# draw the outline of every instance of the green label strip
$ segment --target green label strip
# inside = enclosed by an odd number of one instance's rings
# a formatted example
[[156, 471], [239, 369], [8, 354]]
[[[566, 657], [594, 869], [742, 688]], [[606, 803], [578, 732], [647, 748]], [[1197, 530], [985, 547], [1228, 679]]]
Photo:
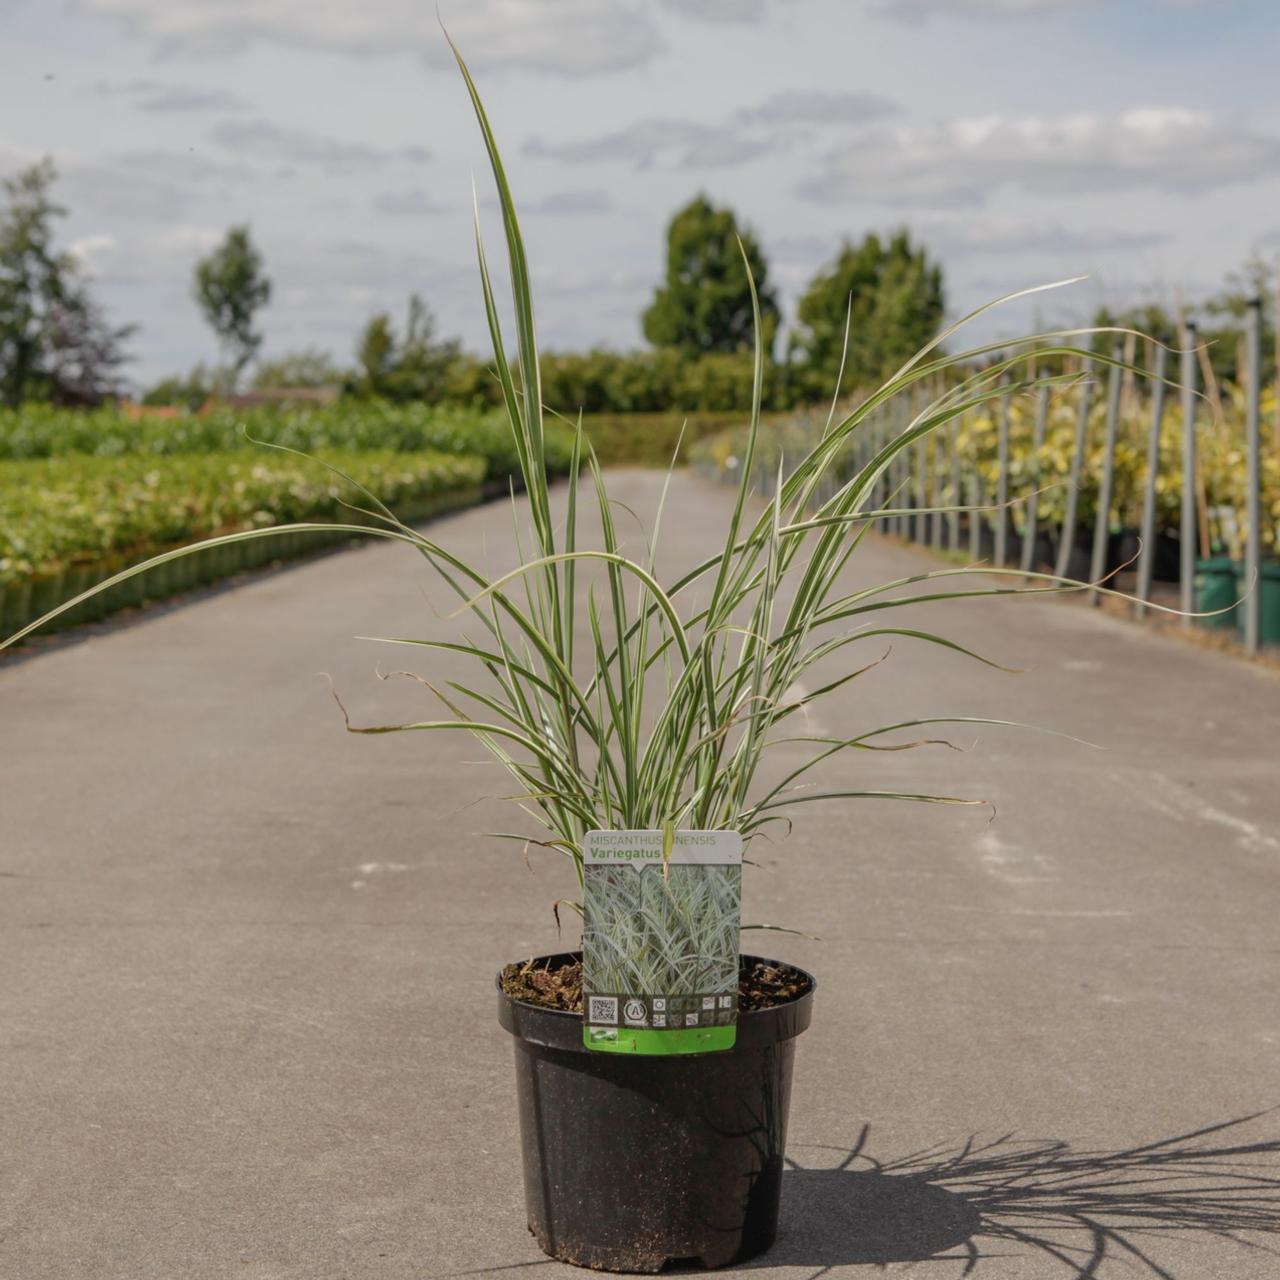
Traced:
[[736, 1040], [736, 1025], [714, 1027], [661, 1030], [625, 1027], [611, 1028], [584, 1026], [583, 1043], [592, 1051], [655, 1056], [704, 1053], [732, 1048]]

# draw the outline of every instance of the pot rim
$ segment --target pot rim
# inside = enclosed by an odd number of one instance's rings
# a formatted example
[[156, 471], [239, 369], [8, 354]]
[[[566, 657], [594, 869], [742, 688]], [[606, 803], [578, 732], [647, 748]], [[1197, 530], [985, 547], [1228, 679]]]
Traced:
[[[683, 1060], [759, 1049], [792, 1039], [802, 1033], [810, 1024], [817, 981], [807, 970], [790, 962], [743, 952], [739, 960], [778, 965], [792, 970], [807, 979], [807, 988], [800, 996], [768, 1008], [738, 1012], [737, 1037], [733, 1049], [714, 1051], [709, 1054], [691, 1054], [633, 1059], [628, 1055], [591, 1054], [592, 1058], [618, 1062], [673, 1063]], [[547, 1008], [517, 1000], [502, 989], [503, 966], [495, 975], [499, 1023], [520, 1041], [572, 1052], [591, 1053], [582, 1042], [583, 1015], [579, 1012]], [[567, 951], [532, 957], [532, 962], [572, 961], [581, 958], [581, 951]]]

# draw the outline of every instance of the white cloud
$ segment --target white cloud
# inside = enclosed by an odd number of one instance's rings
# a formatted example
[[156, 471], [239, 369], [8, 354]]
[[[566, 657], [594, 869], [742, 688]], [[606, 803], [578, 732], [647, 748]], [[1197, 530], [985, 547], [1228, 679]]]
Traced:
[[681, 169], [706, 169], [731, 167], [763, 155], [806, 143], [822, 128], [860, 126], [900, 113], [900, 107], [880, 95], [853, 91], [794, 90], [776, 93], [760, 102], [736, 111], [726, 121], [713, 123], [673, 117], [644, 117], [610, 133], [556, 144], [534, 137], [525, 144], [527, 153], [584, 165], [615, 160], [642, 169], [657, 165]]
[[[608, 192], [601, 189], [570, 189], [561, 191], [553, 191], [539, 198], [523, 199], [517, 196], [517, 211], [520, 216], [536, 216], [547, 215], [568, 217], [604, 214], [613, 211], [614, 205]], [[483, 196], [480, 202], [483, 208], [496, 211], [501, 207], [494, 196]]]
[[554, 191], [534, 201], [518, 203], [521, 214], [570, 216], [579, 215], [596, 215], [610, 212], [613, 208], [613, 202], [606, 191], [599, 189], [573, 189], [561, 191]]
[[775, 262], [798, 264], [811, 264], [819, 260], [833, 257], [837, 247], [837, 240], [830, 236], [808, 233], [781, 236], [770, 240], [767, 246], [771, 260]]
[[[936, 16], [989, 18], [1026, 17], [1062, 11], [1073, 11], [1103, 6], [1104, 0], [881, 0], [877, 10], [887, 15], [907, 22], [918, 22]], [[1160, 0], [1167, 7], [1193, 7], [1198, 4], [1208, 6], [1221, 0]]]
[[84, 273], [99, 285], [114, 287], [154, 287], [158, 282], [188, 281], [194, 262], [221, 241], [224, 233], [212, 228], [188, 224], [180, 224], [167, 229], [121, 236], [107, 233], [95, 233], [78, 237], [68, 245], [68, 250]]
[[116, 164], [87, 164], [69, 163], [60, 172], [58, 195], [73, 210], [87, 209], [95, 219], [105, 222], [161, 223], [178, 219], [184, 215], [195, 193], [182, 185]]
[[198, 253], [205, 254], [223, 239], [224, 233], [215, 228], [196, 225], [181, 225], [172, 228], [157, 238], [156, 246], [162, 253], [175, 253], [179, 255]]
[[745, 25], [759, 22], [766, 16], [769, 7], [768, 0], [661, 0], [663, 7], [684, 17], [696, 19], [701, 21]]
[[59, 164], [58, 198], [66, 203], [73, 212], [83, 212], [98, 222], [125, 224], [160, 224], [182, 220], [193, 205], [240, 190], [247, 179], [257, 175], [247, 165], [210, 158], [193, 150], [152, 149], [122, 153], [88, 161], [74, 156]]
[[[537, 199], [524, 199], [517, 197], [517, 209], [521, 216], [573, 217], [602, 215], [613, 211], [614, 203], [606, 190], [593, 188], [553, 191]], [[372, 206], [376, 212], [394, 217], [416, 218], [453, 214], [470, 219], [470, 206], [443, 203], [435, 199], [422, 187], [380, 193], [372, 199]], [[487, 195], [481, 199], [482, 207], [493, 211], [499, 208], [496, 198]]]
[[656, 281], [653, 273], [649, 271], [608, 270], [583, 272], [567, 271], [542, 271], [534, 270], [534, 285], [537, 296], [548, 299], [561, 298], [592, 297], [611, 294], [627, 295], [652, 289]]
[[[1102, 227], [1078, 228], [1044, 220], [981, 216], [970, 214], [919, 215], [911, 219], [908, 229], [914, 243], [926, 248], [931, 258], [942, 263], [950, 280], [953, 270], [966, 279], [973, 264], [1004, 263], [1017, 259], [1020, 265], [1014, 274], [1004, 273], [998, 287], [989, 291], [993, 297], [1027, 283], [1025, 271], [1064, 275], [1094, 272], [1105, 262], [1118, 260], [1131, 267], [1142, 253], [1168, 245], [1170, 233], [1157, 228], [1114, 231]], [[843, 238], [859, 241], [864, 229], [851, 236], [803, 234], [767, 240], [772, 279], [792, 295], [802, 292], [815, 272], [828, 266], [839, 252]], [[877, 230], [883, 239], [893, 234], [898, 227], [889, 222]]]
[[375, 196], [372, 203], [375, 210], [380, 213], [400, 217], [434, 216], [452, 211], [452, 206], [433, 199], [423, 188], [413, 188], [408, 190], [384, 192]]
[[933, 16], [1021, 17], [1060, 10], [1085, 8], [1097, 4], [1101, 0], [885, 0], [878, 6], [881, 12], [906, 21], [918, 21]]
[[211, 156], [190, 145], [181, 150], [156, 148], [122, 153], [111, 158], [112, 165], [124, 179], [148, 179], [159, 182], [171, 182], [183, 188], [214, 183], [232, 184], [239, 183], [256, 176], [253, 168], [237, 160], [225, 160]]
[[1158, 247], [1169, 240], [1169, 233], [1157, 228], [1112, 229], [1067, 227], [1055, 222], [1000, 219], [939, 220], [926, 218], [915, 223], [915, 235], [932, 250], [949, 260], [973, 256], [1021, 254], [1064, 257], [1092, 260], [1096, 256], [1118, 253], [1128, 254]]
[[456, 284], [473, 282], [475, 272], [470, 263], [446, 268], [417, 248], [348, 238], [312, 243], [291, 243], [279, 238], [268, 240], [263, 238], [263, 251], [273, 276], [277, 276], [283, 285], [302, 282], [315, 289], [365, 289], [403, 297], [429, 280], [434, 288], [441, 283]]
[[770, 125], [810, 124], [815, 125], [842, 125], [859, 124], [901, 113], [898, 105], [879, 95], [870, 93], [809, 90], [795, 90], [775, 94], [758, 105], [738, 112], [736, 118], [742, 122]]
[[800, 194], [816, 202], [838, 204], [852, 200], [929, 206], [984, 203], [1002, 186], [1040, 195], [1065, 196], [1146, 188], [1179, 193], [1206, 191], [1224, 184], [1262, 180], [1274, 174], [1280, 162], [1280, 138], [1254, 131], [1246, 125], [1179, 107], [1148, 107], [1107, 116], [1086, 112], [1055, 117], [989, 117], [923, 126], [908, 125], [872, 131], [827, 154], [821, 168], [800, 183]]
[[732, 126], [706, 124], [688, 120], [655, 117], [636, 121], [620, 130], [591, 138], [561, 143], [551, 143], [538, 138], [530, 139], [525, 148], [529, 154], [557, 159], [571, 163], [596, 163], [612, 160], [644, 168], [660, 163], [683, 169], [704, 169], [731, 166], [765, 153], [776, 145], [776, 141], [762, 137], [753, 137]]
[[[78, 13], [120, 21], [139, 35], [163, 45], [209, 54], [232, 53], [259, 41], [322, 48], [344, 53], [416, 52], [435, 65], [447, 65], [453, 60], [437, 20], [435, 5], [425, 0], [170, 0], [72, 0]], [[469, 63], [476, 67], [515, 67], [564, 75], [579, 75], [610, 71], [645, 63], [665, 47], [651, 17], [640, 0], [442, 0], [441, 15]]]
[[84, 274], [91, 277], [100, 276], [118, 250], [118, 242], [114, 236], [104, 233], [97, 233], [80, 237], [68, 245], [68, 251]]
[[283, 128], [262, 120], [250, 121], [226, 120], [215, 126], [208, 135], [217, 144], [239, 155], [287, 166], [296, 164], [313, 165], [326, 172], [338, 174], [373, 171], [393, 161], [424, 162], [430, 154], [421, 147], [387, 149], [364, 143], [352, 142], [302, 130]]
[[138, 78], [124, 83], [101, 81], [93, 87], [93, 92], [102, 97], [131, 99], [138, 110], [149, 113], [162, 114], [220, 110], [237, 111], [245, 109], [247, 105], [238, 95], [222, 89], [204, 89], [191, 85], [160, 81], [148, 78]]

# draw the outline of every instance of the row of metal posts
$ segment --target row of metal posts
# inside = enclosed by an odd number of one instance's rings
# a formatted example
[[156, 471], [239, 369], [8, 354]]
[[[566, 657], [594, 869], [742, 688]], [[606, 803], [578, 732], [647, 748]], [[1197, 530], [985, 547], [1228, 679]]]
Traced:
[[[896, 455], [872, 493], [871, 507], [896, 511], [880, 525], [889, 533], [940, 549], [960, 550], [960, 511], [928, 511], [935, 507], [986, 506], [983, 479], [975, 467], [964, 477], [956, 423], [935, 439], [945, 442], [949, 463], [945, 476], [924, 436]], [[1256, 654], [1260, 644], [1262, 543], [1260, 402], [1261, 396], [1261, 302], [1251, 301], [1246, 318], [1246, 487], [1243, 628], [1246, 650]], [[1189, 321], [1180, 364], [1183, 427], [1180, 538], [1180, 606], [1185, 626], [1193, 622], [1198, 534], [1196, 503], [1196, 426], [1200, 401], [1197, 383], [1197, 328]], [[1161, 428], [1166, 405], [1167, 350], [1155, 347], [1136, 586], [1136, 613], [1144, 615], [1151, 596], [1156, 540], [1156, 492]], [[1089, 600], [1096, 603], [1106, 571], [1121, 400], [1123, 351], [1119, 344], [1108, 367], [1104, 443], [1089, 567]], [[1081, 471], [1086, 458], [1093, 384], [1087, 375], [1080, 387], [1075, 433], [1054, 573], [1065, 578], [1076, 541]], [[1000, 568], [1008, 565], [1010, 518], [1009, 467], [1010, 397], [1004, 394], [996, 406], [998, 479], [990, 508], [992, 559]], [[870, 423], [855, 451], [855, 465], [862, 467], [892, 438], [907, 430], [923, 404], [898, 397]], [[1025, 497], [1026, 526], [1018, 568], [1031, 574], [1038, 528], [1037, 491]], [[1033, 422], [1033, 456], [1038, 457], [1044, 443], [1050, 403], [1049, 388], [1040, 391]], [[981, 512], [972, 511], [968, 520], [968, 554], [975, 561], [981, 556], [984, 527]]]

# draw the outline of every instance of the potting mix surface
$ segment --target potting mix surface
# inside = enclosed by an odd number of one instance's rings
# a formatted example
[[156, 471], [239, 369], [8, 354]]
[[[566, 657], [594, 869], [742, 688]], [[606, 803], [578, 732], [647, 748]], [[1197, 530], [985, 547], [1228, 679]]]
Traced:
[[[535, 960], [507, 965], [502, 972], [502, 991], [513, 999], [538, 1007], [582, 1014], [582, 964], [580, 958], [552, 966]], [[739, 1012], [760, 1010], [788, 1003], [801, 997], [809, 990], [809, 979], [800, 971], [787, 965], [755, 960], [740, 965], [737, 990]]]

